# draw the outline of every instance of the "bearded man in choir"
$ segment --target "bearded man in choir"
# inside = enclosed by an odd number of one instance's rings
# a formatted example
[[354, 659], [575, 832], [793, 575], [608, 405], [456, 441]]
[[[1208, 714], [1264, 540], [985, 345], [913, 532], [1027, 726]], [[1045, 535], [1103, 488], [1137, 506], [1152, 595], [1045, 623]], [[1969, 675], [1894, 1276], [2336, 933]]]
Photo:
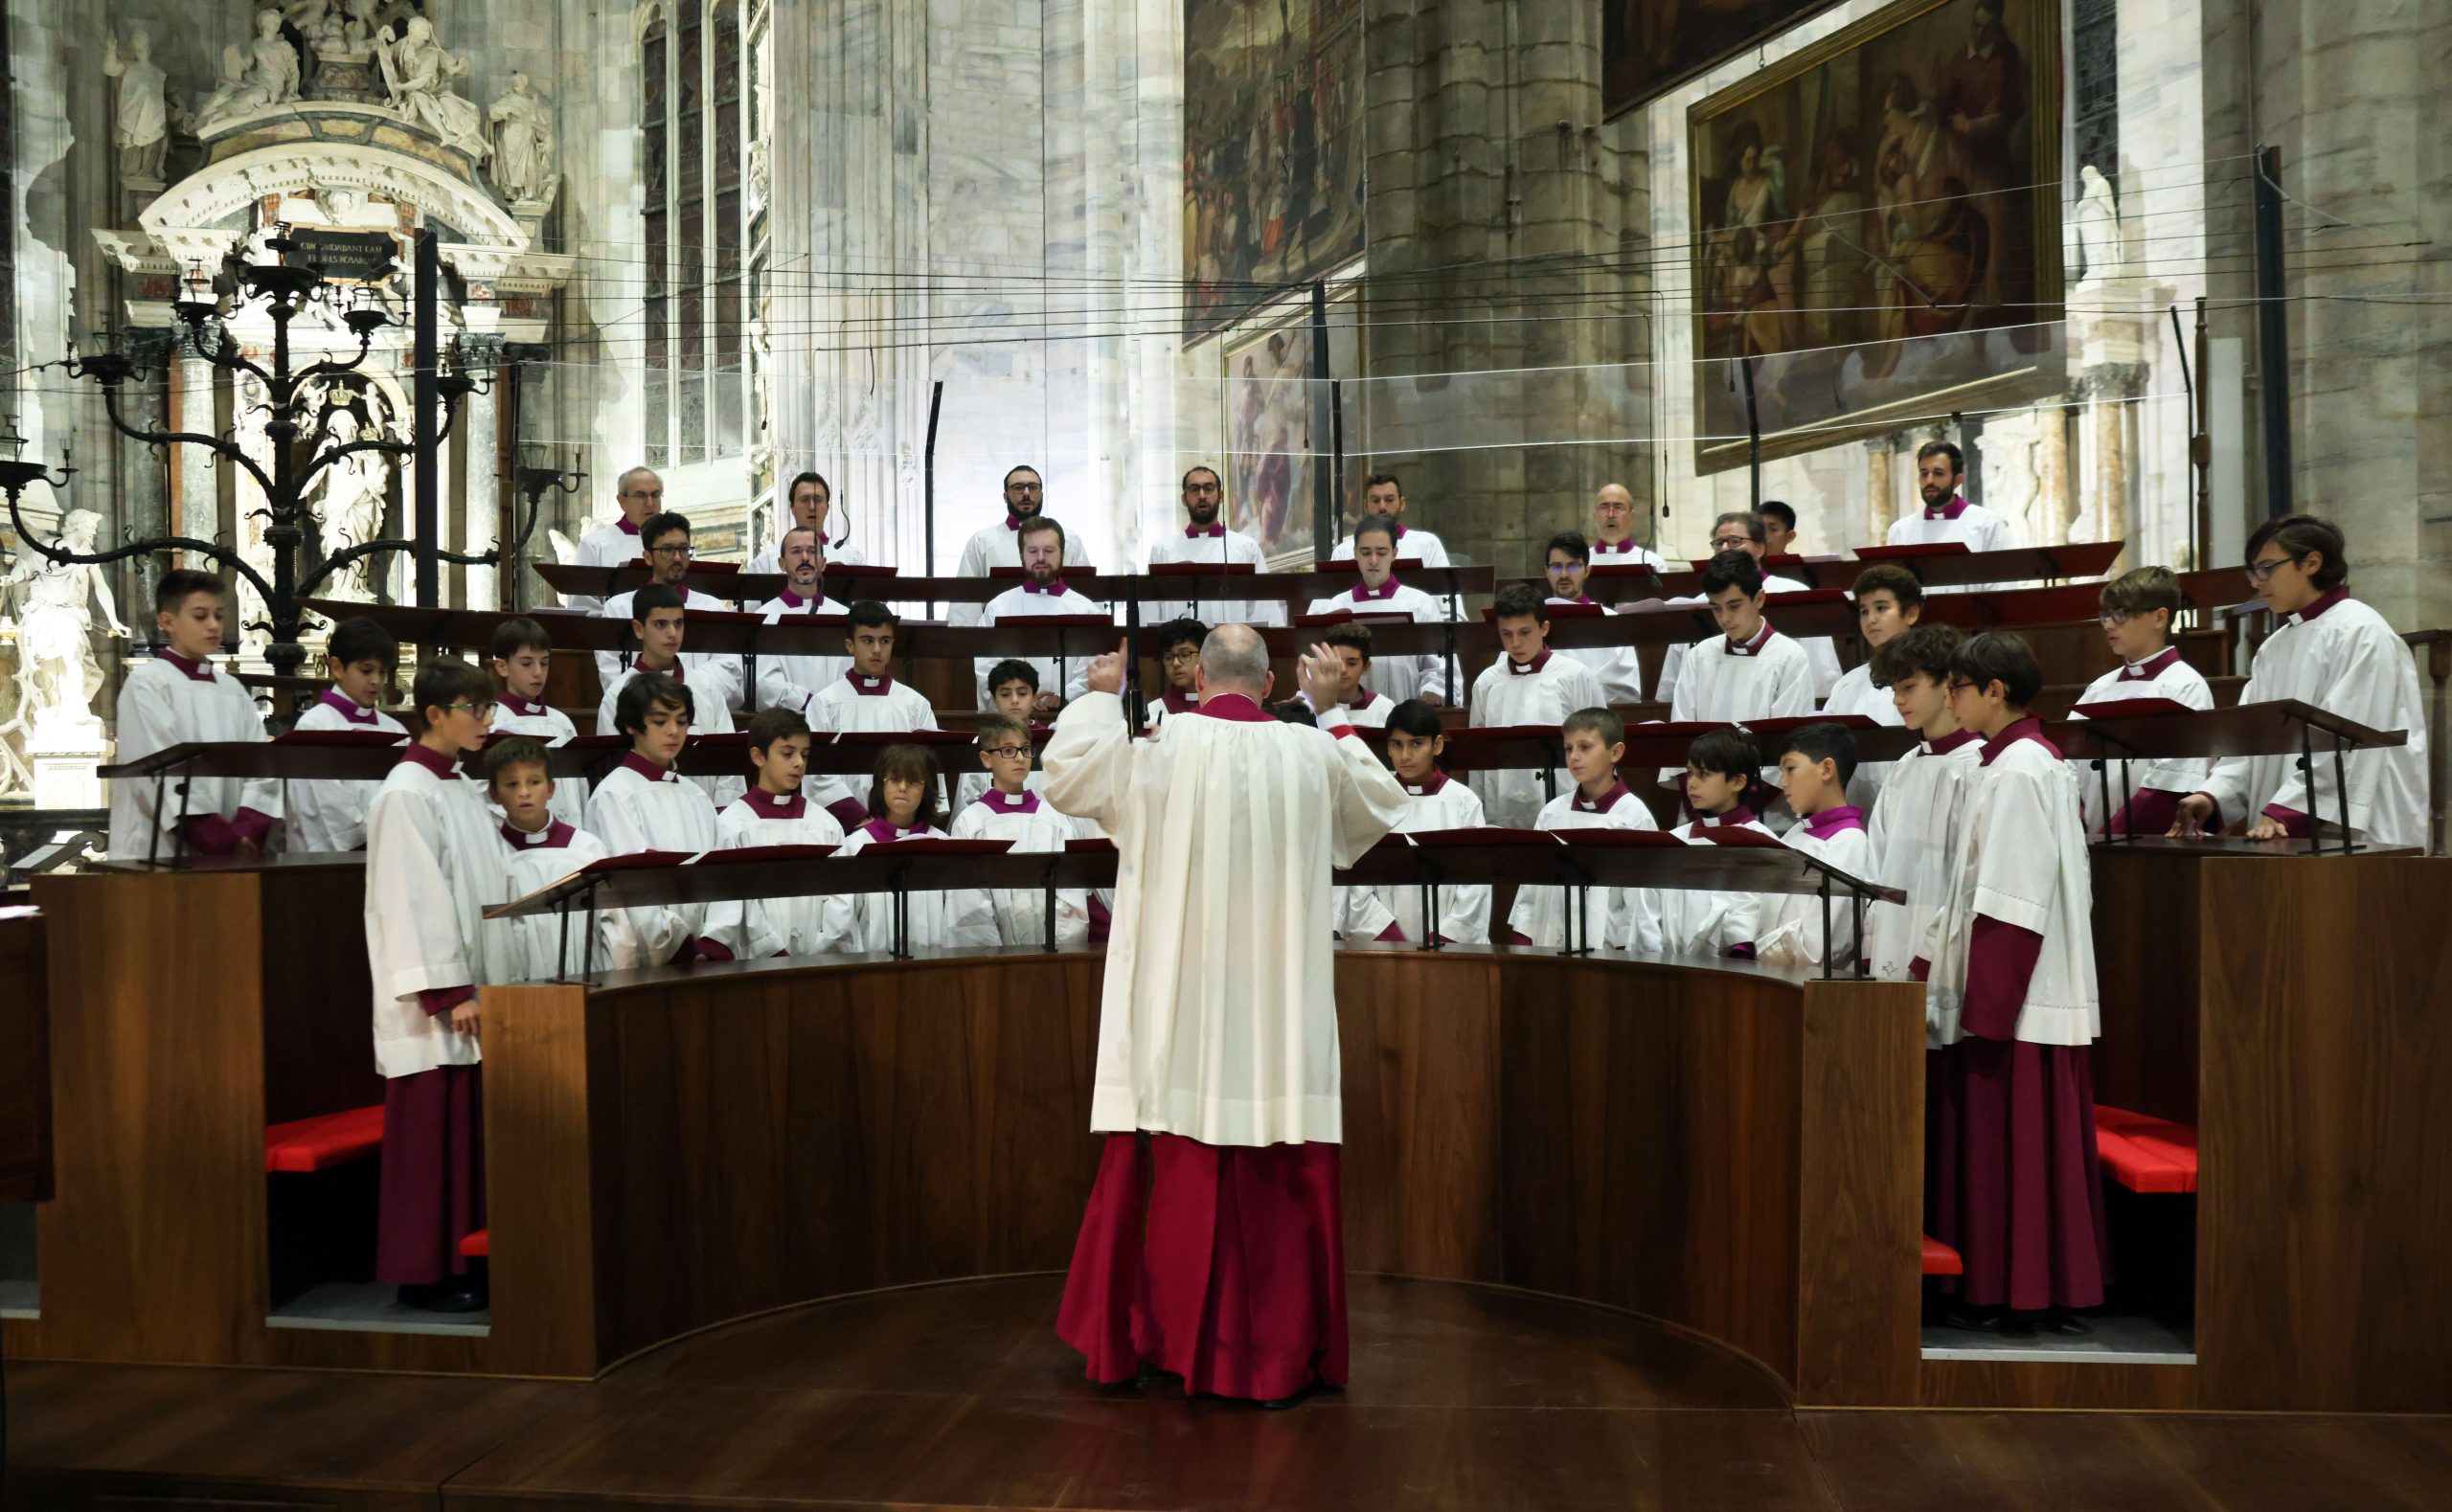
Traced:
[[[967, 577], [989, 577], [995, 568], [1016, 568], [1022, 566], [1021, 533], [1025, 525], [1044, 512], [1045, 486], [1038, 471], [1028, 465], [1018, 465], [1008, 471], [1002, 485], [1005, 519], [978, 530], [965, 546], [955, 575]], [[949, 604], [947, 623], [973, 627], [982, 622], [983, 606], [979, 604]], [[1074, 565], [1097, 570], [1084, 543], [1073, 542], [1070, 556]]]
[[1959, 541], [1972, 553], [2008, 549], [2012, 545], [2007, 520], [1984, 507], [1967, 501], [1961, 491], [1964, 479], [1963, 453], [1956, 444], [1936, 440], [1924, 443], [1918, 451], [1918, 479], [1922, 510], [1895, 521], [1887, 532], [1887, 544], [1895, 546]]
[[1224, 625], [1203, 643], [1197, 708], [1136, 741], [1120, 697], [1128, 647], [1094, 663], [1087, 692], [1063, 711], [1044, 756], [1047, 801], [1099, 824], [1123, 852], [1094, 1076], [1092, 1128], [1108, 1139], [1070, 1270], [1057, 1332], [1086, 1356], [1091, 1379], [1121, 1383], [1147, 1370], [1179, 1375], [1186, 1391], [1282, 1404], [1348, 1376], [1340, 1208], [1341, 1074], [1332, 983], [1332, 868], [1350, 865], [1404, 818], [1408, 797], [1333, 706], [1339, 668], [1318, 645], [1297, 666], [1302, 691], [1323, 711], [1316, 728], [1280, 722], [1263, 708], [1272, 685], [1265, 643], [1250, 626]]
[[[1200, 464], [1186, 471], [1181, 481], [1181, 499], [1188, 522], [1180, 536], [1161, 535], [1150, 545], [1150, 565], [1192, 563], [1265, 569], [1265, 557], [1257, 541], [1244, 532], [1229, 530], [1223, 520], [1223, 485], [1215, 469]], [[1265, 625], [1283, 625], [1285, 604], [1208, 598], [1145, 601], [1144, 615], [1155, 610], [1183, 618]]]

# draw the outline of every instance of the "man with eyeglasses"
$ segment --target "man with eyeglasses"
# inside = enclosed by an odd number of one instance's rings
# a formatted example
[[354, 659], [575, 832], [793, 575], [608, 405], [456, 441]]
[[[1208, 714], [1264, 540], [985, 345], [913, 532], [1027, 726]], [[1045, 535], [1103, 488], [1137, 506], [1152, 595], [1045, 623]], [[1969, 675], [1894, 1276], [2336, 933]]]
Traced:
[[[1425, 568], [1445, 568], [1451, 564], [1441, 538], [1429, 530], [1407, 526], [1403, 521], [1409, 506], [1396, 474], [1383, 472], [1371, 475], [1365, 482], [1364, 515], [1384, 517], [1394, 533], [1397, 561], [1418, 562]], [[1359, 531], [1338, 541], [1323, 559], [1339, 563], [1355, 560]]]
[[2007, 520], [1983, 507], [1967, 501], [1963, 495], [1964, 464], [1962, 449], [1949, 442], [1933, 440], [1918, 450], [1918, 479], [1922, 507], [1918, 512], [1895, 521], [1887, 532], [1887, 543], [1894, 546], [1954, 541], [1963, 542], [1970, 553], [2005, 550], [2012, 545]]
[[830, 486], [822, 474], [806, 469], [791, 478], [786, 493], [787, 518], [776, 544], [762, 549], [750, 559], [742, 571], [749, 573], [784, 573], [783, 556], [784, 543], [793, 530], [806, 530], [815, 532], [820, 564], [860, 565], [866, 560], [856, 547], [831, 537], [829, 527], [831, 502]]
[[[673, 590], [687, 611], [721, 611], [727, 606], [707, 595], [693, 595], [683, 581], [692, 563], [691, 524], [685, 516], [674, 512], [653, 514], [641, 524], [639, 533], [654, 584]], [[743, 707], [742, 664], [738, 656], [723, 653], [684, 653], [681, 659], [694, 696], [701, 700], [719, 695], [728, 710], [738, 712]], [[609, 692], [624, 673], [624, 656], [622, 652], [600, 650], [594, 653], [601, 687]], [[599, 611], [600, 617], [632, 622], [635, 590], [612, 596]]]
[[[2423, 705], [2413, 652], [2374, 609], [2349, 597], [2346, 542], [2338, 528], [2318, 517], [2296, 514], [2265, 522], [2250, 538], [2246, 558], [2247, 579], [2279, 622], [2256, 651], [2241, 705], [2293, 698], [2377, 730], [2408, 732], [2407, 745], [2345, 754], [2349, 824], [2373, 847], [2426, 846], [2429, 837], [2430, 800]], [[2337, 831], [2342, 810], [2333, 759], [2318, 738], [2312, 788], [2295, 755], [2228, 758], [2217, 762], [2202, 789], [2184, 798], [2168, 834], [2182, 838], [2219, 832], [2231, 822], [2245, 821], [2251, 841], [2306, 837], [2318, 822]]]
[[[1188, 522], [1180, 536], [1163, 534], [1150, 545], [1149, 565], [1191, 563], [1224, 566], [1246, 565], [1264, 572], [1265, 558], [1257, 541], [1243, 532], [1229, 530], [1223, 522], [1223, 485], [1216, 471], [1205, 465], [1194, 465], [1180, 480], [1181, 499]], [[1240, 600], [1211, 597], [1153, 600], [1145, 604], [1144, 612], [1258, 625], [1282, 625], [1285, 623], [1283, 603]]]
[[1590, 546], [1591, 561], [1595, 566], [1641, 564], [1659, 569], [1667, 564], [1655, 551], [1635, 541], [1632, 530], [1636, 510], [1630, 490], [1621, 484], [1611, 483], [1600, 486], [1594, 503], [1595, 537]]
[[[1724, 512], [1715, 519], [1710, 545], [1714, 558], [1725, 552], [1741, 552], [1753, 558], [1761, 576], [1763, 594], [1768, 597], [1811, 591], [1809, 585], [1800, 580], [1772, 574], [1760, 566], [1768, 552], [1768, 532], [1762, 516], [1749, 510]], [[1813, 697], [1826, 699], [1836, 687], [1842, 674], [1833, 641], [1828, 637], [1799, 639], [1796, 643], [1805, 654], [1811, 673]], [[1686, 647], [1674, 643], [1668, 650], [1655, 698], [1673, 702]], [[1677, 605], [1699, 605], [1708, 601], [1699, 595], [1669, 600]]]
[[[589, 531], [577, 546], [573, 563], [580, 565], [616, 567], [627, 565], [645, 553], [640, 532], [646, 521], [663, 510], [664, 486], [658, 474], [644, 466], [634, 466], [621, 473], [616, 483], [616, 499], [620, 513], [616, 521]], [[591, 613], [603, 613], [605, 600], [598, 597], [580, 594], [562, 595], [564, 606]]]
[[[795, 620], [847, 616], [848, 608], [826, 596], [821, 574], [825, 563], [822, 533], [814, 528], [796, 526], [786, 532], [780, 548], [781, 566], [788, 581], [781, 594], [759, 608], [769, 625]], [[781, 705], [800, 711], [816, 691], [847, 676], [852, 665], [848, 657], [799, 651], [779, 653], [761, 650], [754, 702], [758, 711]]]
[[[1037, 469], [1020, 464], [1008, 471], [1003, 482], [1004, 520], [977, 530], [965, 546], [955, 575], [966, 577], [992, 576], [992, 569], [1022, 566], [1021, 531], [1026, 523], [1043, 513], [1045, 489]], [[946, 622], [956, 625], [977, 625], [983, 621], [984, 604], [950, 604]], [[1083, 542], [1072, 541], [1067, 545], [1071, 564], [1096, 571], [1096, 564]]]

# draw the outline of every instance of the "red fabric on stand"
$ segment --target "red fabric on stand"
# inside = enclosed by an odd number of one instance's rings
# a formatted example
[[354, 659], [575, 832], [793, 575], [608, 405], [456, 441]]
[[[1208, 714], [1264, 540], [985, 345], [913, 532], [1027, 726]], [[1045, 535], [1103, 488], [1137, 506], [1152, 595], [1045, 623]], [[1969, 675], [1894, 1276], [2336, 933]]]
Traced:
[[2026, 1309], [2100, 1306], [2110, 1267], [2096, 1137], [2087, 1047], [1968, 1038], [1930, 1058], [1928, 1232], [1956, 1249], [1964, 1260], [1962, 1294], [1970, 1304]]
[[692, 940], [693, 959], [710, 962], [728, 961], [736, 959], [731, 950], [720, 942], [710, 938], [699, 937]]
[[1093, 893], [1087, 898], [1087, 912], [1089, 920], [1087, 939], [1090, 944], [1104, 944], [1110, 942], [1112, 927], [1112, 915], [1108, 908]]
[[2177, 820], [2180, 801], [2187, 795], [2141, 786], [2105, 829], [2109, 835], [2165, 836]]
[[2277, 804], [2268, 804], [2262, 809], [2261, 817], [2278, 822], [2286, 836], [2296, 839], [2307, 839], [2313, 831], [2309, 818], [2305, 813]]
[[487, 1226], [485, 1213], [481, 1066], [447, 1066], [386, 1081], [375, 1277], [391, 1285], [433, 1284], [470, 1269], [458, 1248], [462, 1237]]
[[440, 1016], [477, 997], [477, 989], [473, 984], [448, 988], [421, 989], [418, 994], [420, 1007], [431, 1016]]
[[252, 808], [241, 806], [231, 821], [231, 829], [235, 840], [256, 844], [261, 848], [275, 821], [272, 817]]
[[1078, 1240], [1057, 1325], [1059, 1336], [1085, 1355], [1090, 1379], [1110, 1382], [1131, 1379], [1145, 1363], [1181, 1378], [1188, 1393], [1266, 1401], [1293, 1395], [1317, 1379], [1341, 1387], [1347, 1380], [1349, 1348], [1340, 1212], [1339, 1145], [1215, 1146], [1169, 1134], [1148, 1135], [1149, 1185], [1145, 1230], [1142, 1206], [1143, 1163], [1138, 1136], [1111, 1133]]
[[1406, 937], [1398, 924], [1392, 923], [1376, 936], [1375, 939], [1382, 942], [1405, 942]]
[[188, 849], [201, 855], [219, 856], [236, 853], [238, 836], [229, 823], [216, 814], [201, 814], [188, 817], [180, 823], [180, 831]]

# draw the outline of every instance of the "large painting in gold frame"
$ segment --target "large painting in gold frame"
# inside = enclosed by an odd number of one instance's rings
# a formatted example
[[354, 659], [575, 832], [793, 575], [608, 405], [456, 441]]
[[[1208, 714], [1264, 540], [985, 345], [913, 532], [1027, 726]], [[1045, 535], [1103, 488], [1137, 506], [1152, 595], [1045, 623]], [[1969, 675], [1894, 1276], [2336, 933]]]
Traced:
[[1766, 458], [1796, 454], [1959, 413], [2028, 403], [2061, 387], [2060, 76], [2058, 0], [1903, 0], [1691, 107], [1689, 147], [1698, 471], [1713, 473], [1748, 462], [1748, 382]]

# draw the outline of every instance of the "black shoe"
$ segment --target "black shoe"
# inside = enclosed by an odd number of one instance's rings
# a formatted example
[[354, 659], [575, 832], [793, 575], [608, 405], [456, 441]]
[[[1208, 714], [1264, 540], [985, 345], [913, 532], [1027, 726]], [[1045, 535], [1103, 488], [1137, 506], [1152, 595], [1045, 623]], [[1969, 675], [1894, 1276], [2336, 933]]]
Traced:
[[448, 1282], [399, 1287], [397, 1297], [402, 1305], [437, 1314], [457, 1315], [485, 1311], [489, 1304], [486, 1294], [463, 1279]]
[[2049, 1309], [2042, 1315], [2038, 1325], [2043, 1332], [2065, 1338], [2077, 1338], [2090, 1337], [2093, 1331], [2087, 1320], [2066, 1309]]
[[1321, 1383], [1316, 1375], [1288, 1396], [1260, 1401], [1257, 1406], [1265, 1410], [1283, 1410], [1298, 1406], [1315, 1393], [1321, 1388]]
[[1959, 1304], [1951, 1304], [1942, 1309], [1941, 1320], [1943, 1326], [1963, 1331], [1991, 1333], [2002, 1331], [2004, 1315], [1997, 1309], [1974, 1309]]

